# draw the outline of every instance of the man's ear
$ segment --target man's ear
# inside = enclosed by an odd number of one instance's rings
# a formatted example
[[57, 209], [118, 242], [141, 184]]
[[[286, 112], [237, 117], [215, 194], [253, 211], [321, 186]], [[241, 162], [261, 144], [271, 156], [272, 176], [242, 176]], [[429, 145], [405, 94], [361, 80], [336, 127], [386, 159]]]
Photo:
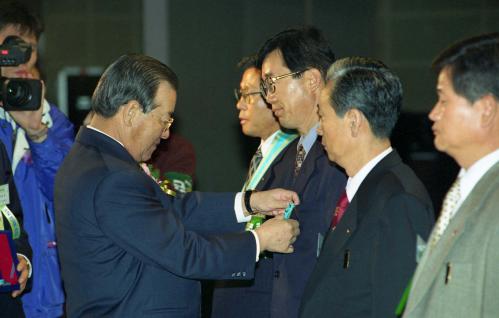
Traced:
[[133, 100], [129, 101], [121, 107], [122, 109], [122, 113], [123, 121], [127, 127], [133, 126], [132, 125], [134, 120], [139, 114], [142, 110], [140, 105], [136, 100]]
[[478, 99], [480, 100], [475, 101], [475, 105], [473, 107], [479, 108], [481, 112], [480, 125], [483, 127], [489, 127], [492, 125], [494, 125], [499, 115], [499, 103], [492, 94], [488, 94]]
[[323, 84], [322, 77], [320, 71], [314, 68], [311, 68], [304, 72], [304, 79], [305, 77], [307, 87], [309, 88], [311, 92], [315, 92], [320, 91], [320, 89], [324, 86]]
[[351, 136], [355, 138], [359, 135], [360, 130], [365, 123], [365, 119], [362, 113], [362, 112], [355, 108], [350, 108], [345, 115], [347, 122], [348, 128], [350, 131]]

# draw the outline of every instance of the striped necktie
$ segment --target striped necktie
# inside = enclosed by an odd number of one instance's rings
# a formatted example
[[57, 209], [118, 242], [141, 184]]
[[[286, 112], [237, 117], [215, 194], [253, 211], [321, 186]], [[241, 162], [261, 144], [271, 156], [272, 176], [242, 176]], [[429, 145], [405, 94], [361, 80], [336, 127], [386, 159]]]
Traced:
[[294, 176], [296, 177], [298, 174], [300, 170], [302, 165], [305, 158], [306, 152], [302, 144], [301, 143], [298, 147], [297, 154], [295, 159], [295, 163]]
[[250, 182], [263, 157], [261, 149], [261, 147], [259, 147], [253, 156], [251, 161], [250, 164], [247, 178], [246, 183], [247, 184]]

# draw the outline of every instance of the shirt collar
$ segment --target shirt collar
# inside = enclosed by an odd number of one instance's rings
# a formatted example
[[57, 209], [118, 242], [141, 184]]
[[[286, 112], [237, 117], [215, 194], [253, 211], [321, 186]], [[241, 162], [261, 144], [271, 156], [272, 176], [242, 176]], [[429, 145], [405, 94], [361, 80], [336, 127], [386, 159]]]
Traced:
[[125, 148], [124, 144], [119, 141], [113, 137], [94, 127], [90, 125], [87, 125], [86, 127], [93, 130], [105, 135], [106, 136], [112, 139], [118, 143]]
[[349, 202], [351, 202], [358, 189], [371, 170], [384, 158], [393, 151], [393, 147], [389, 147], [372, 159], [359, 170], [353, 177], [349, 177], [347, 183], [346, 187], [346, 191]]
[[280, 130], [278, 129], [271, 135], [264, 140], [263, 138], [261, 141], [260, 148], [262, 153], [262, 157], [265, 157], [268, 153], [270, 150], [272, 143], [276, 137]]
[[461, 178], [460, 183], [460, 199], [457, 206], [458, 208], [470, 193], [486, 172], [499, 161], [499, 149], [496, 150], [483, 157], [472, 165], [466, 171], [463, 167], [460, 171], [458, 177]]
[[298, 141], [297, 148], [301, 143], [307, 155], [315, 142], [317, 138], [317, 129], [319, 124], [317, 123], [310, 129], [306, 135], [304, 135], [300, 136], [299, 143]]

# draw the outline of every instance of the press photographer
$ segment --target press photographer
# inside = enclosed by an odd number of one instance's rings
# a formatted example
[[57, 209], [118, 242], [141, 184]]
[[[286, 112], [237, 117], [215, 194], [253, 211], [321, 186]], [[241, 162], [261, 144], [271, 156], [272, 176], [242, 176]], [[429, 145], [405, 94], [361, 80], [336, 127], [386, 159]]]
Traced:
[[[0, 102], [2, 107], [8, 111], [24, 111], [28, 110], [35, 111], [39, 109], [41, 105], [42, 85], [40, 80], [21, 78], [9, 78], [1, 76], [0, 79]], [[16, 36], [8, 36], [0, 47], [0, 67], [11, 66], [17, 66], [25, 63], [29, 61], [31, 57], [31, 46], [20, 38]]]
[[[31, 292], [24, 294], [22, 298], [24, 312], [27, 317], [60, 317], [63, 313], [64, 295], [62, 287], [54, 225], [53, 194], [54, 175], [73, 142], [73, 126], [63, 114], [56, 107], [45, 100], [43, 85], [40, 81], [36, 81], [36, 64], [38, 57], [38, 42], [43, 30], [43, 26], [38, 18], [19, 2], [0, 1], [0, 43], [13, 51], [0, 50], [0, 55], [26, 50], [27, 58], [17, 66], [17, 63], [1, 66], [1, 95], [4, 107], [0, 107], [0, 141], [4, 144], [11, 163], [12, 171], [24, 214], [24, 228], [28, 235], [33, 254], [31, 261], [33, 268], [33, 284]], [[23, 42], [11, 38], [8, 36], [18, 36]], [[10, 57], [4, 60], [10, 63]]]

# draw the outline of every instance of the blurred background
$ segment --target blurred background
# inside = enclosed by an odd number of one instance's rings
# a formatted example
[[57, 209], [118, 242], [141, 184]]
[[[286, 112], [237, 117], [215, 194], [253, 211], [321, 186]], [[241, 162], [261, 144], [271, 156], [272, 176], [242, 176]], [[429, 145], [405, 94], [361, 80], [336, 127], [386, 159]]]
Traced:
[[127, 52], [141, 52], [155, 57], [171, 66], [179, 76], [180, 87], [173, 130], [190, 140], [194, 146], [197, 158], [195, 189], [206, 191], [238, 191], [244, 180], [251, 155], [256, 148], [258, 141], [243, 137], [238, 123], [232, 89], [239, 85], [240, 71], [235, 67], [241, 57], [254, 53], [267, 38], [286, 28], [306, 24], [314, 25], [322, 30], [338, 57], [353, 55], [370, 56], [382, 60], [400, 76], [404, 86], [404, 111], [393, 137], [393, 143], [428, 187], [438, 208], [442, 197], [457, 172], [457, 167], [453, 161], [433, 148], [431, 126], [427, 114], [435, 101], [435, 77], [429, 67], [434, 56], [448, 45], [462, 38], [481, 33], [499, 30], [499, 0], [352, 0], [346, 1], [324, 0], [231, 0], [205, 1], [182, 0], [45, 0], [23, 1], [38, 12], [45, 24], [45, 31], [40, 46], [40, 55], [50, 101], [55, 102], [78, 126], [90, 107], [90, 97], [100, 72], [116, 58]]

